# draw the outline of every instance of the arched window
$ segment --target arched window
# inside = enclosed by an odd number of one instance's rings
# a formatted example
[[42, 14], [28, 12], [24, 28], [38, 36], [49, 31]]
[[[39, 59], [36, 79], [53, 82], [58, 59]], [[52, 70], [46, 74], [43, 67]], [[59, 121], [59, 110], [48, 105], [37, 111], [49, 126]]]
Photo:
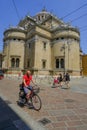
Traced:
[[64, 59], [62, 59], [60, 60], [61, 68], [64, 68]]
[[59, 68], [59, 59], [56, 59], [56, 68]]
[[11, 61], [11, 67], [15, 67], [15, 58], [12, 58]]
[[20, 61], [18, 57], [16, 60], [16, 67], [20, 67], [19, 66]]

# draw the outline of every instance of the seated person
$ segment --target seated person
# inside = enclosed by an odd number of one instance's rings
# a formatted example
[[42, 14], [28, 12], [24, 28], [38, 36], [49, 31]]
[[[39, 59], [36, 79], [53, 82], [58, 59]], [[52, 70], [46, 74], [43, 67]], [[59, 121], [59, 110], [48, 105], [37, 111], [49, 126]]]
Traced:
[[59, 82], [57, 77], [55, 77], [53, 83], [53, 85], [60, 83]]

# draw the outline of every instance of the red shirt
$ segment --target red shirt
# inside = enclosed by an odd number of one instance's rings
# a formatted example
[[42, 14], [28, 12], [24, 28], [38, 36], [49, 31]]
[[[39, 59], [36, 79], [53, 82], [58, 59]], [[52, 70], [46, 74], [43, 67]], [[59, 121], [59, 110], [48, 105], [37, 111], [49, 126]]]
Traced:
[[56, 79], [54, 79], [54, 83], [58, 83], [58, 80]]
[[25, 81], [26, 85], [30, 86], [28, 85], [30, 85], [30, 81], [32, 80], [32, 76], [30, 75], [31, 76], [24, 75], [23, 78]]

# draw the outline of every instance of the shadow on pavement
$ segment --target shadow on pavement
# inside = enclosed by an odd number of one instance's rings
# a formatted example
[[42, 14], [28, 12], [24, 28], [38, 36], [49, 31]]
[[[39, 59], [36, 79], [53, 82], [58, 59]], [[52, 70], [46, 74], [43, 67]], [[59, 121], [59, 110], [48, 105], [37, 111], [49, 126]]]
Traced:
[[0, 130], [33, 130], [28, 126], [27, 125], [13, 110], [8, 106], [12, 103], [11, 102], [7, 100], [3, 100], [0, 96]]

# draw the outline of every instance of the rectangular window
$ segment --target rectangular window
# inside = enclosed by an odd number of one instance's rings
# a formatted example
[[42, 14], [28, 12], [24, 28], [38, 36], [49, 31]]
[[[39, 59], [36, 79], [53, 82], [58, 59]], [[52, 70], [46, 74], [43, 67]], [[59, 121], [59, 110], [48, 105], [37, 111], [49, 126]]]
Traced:
[[61, 64], [60, 62], [61, 68], [64, 68], [64, 59], [62, 59], [60, 60]]
[[43, 42], [43, 49], [46, 49], [46, 42]]
[[42, 60], [42, 68], [45, 69], [46, 67], [46, 60]]
[[20, 61], [18, 57], [16, 60], [16, 67], [19, 67]]
[[15, 58], [12, 58], [11, 61], [11, 67], [14, 68], [15, 66]]
[[27, 66], [29, 69], [30, 65], [30, 60], [28, 60], [27, 62]]
[[59, 59], [56, 59], [56, 68], [59, 68]]
[[58, 68], [64, 68], [65, 64], [64, 62], [64, 58], [63, 58], [60, 57], [56, 59], [56, 64], [55, 62], [56, 68], [60, 69]]

